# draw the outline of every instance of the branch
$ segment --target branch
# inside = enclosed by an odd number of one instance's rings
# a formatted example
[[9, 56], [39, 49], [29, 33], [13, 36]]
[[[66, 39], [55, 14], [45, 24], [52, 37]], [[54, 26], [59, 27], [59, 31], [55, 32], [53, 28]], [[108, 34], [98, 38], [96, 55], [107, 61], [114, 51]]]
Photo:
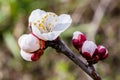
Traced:
[[93, 66], [94, 65], [87, 65], [84, 63], [82, 63], [84, 62], [80, 60], [68, 47], [62, 40], [58, 39], [55, 41], [48, 41], [46, 46], [49, 46], [55, 49], [57, 50], [55, 51], [61, 52], [65, 55], [70, 59], [84, 71], [92, 78], [95, 80], [103, 80], [101, 78], [96, 72]]

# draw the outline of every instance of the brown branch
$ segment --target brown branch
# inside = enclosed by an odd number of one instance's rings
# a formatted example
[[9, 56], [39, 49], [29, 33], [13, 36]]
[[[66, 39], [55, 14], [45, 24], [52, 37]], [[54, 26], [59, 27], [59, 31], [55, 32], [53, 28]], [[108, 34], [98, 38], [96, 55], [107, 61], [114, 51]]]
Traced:
[[87, 65], [84, 63], [82, 63], [84, 62], [80, 60], [68, 47], [62, 40], [58, 39], [55, 41], [47, 41], [47, 45], [45, 46], [49, 46], [55, 49], [56, 49], [56, 51], [63, 53], [65, 55], [70, 59], [76, 64], [84, 71], [92, 78], [94, 79], [92, 80], [103, 80], [101, 78], [96, 72], [93, 66], [94, 65]]

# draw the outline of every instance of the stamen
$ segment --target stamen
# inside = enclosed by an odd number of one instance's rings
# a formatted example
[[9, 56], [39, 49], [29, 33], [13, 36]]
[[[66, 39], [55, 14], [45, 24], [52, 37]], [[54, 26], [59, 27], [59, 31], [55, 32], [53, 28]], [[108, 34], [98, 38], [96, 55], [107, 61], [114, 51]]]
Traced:
[[53, 26], [50, 22], [49, 24], [50, 30], [49, 30], [51, 33]]
[[41, 23], [40, 22], [39, 27], [41, 27], [44, 31], [45, 29], [45, 28], [43, 24]]
[[37, 23], [33, 23], [35, 27], [37, 24]]
[[48, 17], [48, 13], [46, 16], [45, 15], [43, 19], [47, 18]]
[[40, 20], [36, 21], [39, 22], [40, 22]]

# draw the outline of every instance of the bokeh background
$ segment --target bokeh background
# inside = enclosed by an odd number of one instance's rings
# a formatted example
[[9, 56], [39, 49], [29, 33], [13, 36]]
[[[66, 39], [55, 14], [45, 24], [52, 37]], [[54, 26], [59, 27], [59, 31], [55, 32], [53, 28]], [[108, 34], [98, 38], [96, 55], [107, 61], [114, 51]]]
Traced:
[[59, 53], [55, 53], [57, 52], [53, 49], [51, 48], [46, 49], [44, 55], [38, 61], [34, 62], [27, 62], [22, 59], [19, 53], [20, 50], [17, 43], [18, 38], [23, 34], [27, 33], [29, 32], [28, 25], [28, 18], [32, 10], [36, 9], [40, 9], [51, 12], [55, 12], [58, 15], [64, 13], [70, 14], [73, 20], [73, 22], [69, 29], [65, 31], [65, 32], [61, 34], [61, 37], [66, 43], [81, 60], [81, 57], [72, 45], [71, 43], [72, 33], [77, 30], [81, 31], [81, 32], [85, 33], [89, 40], [95, 41], [97, 45], [98, 44], [102, 44], [108, 48], [109, 52], [109, 56], [106, 60], [98, 62], [95, 66], [98, 73], [102, 76], [103, 80], [120, 80], [120, 0], [0, 0], [0, 80], [91, 80], [91, 78], [87, 75], [81, 69], [65, 56]]

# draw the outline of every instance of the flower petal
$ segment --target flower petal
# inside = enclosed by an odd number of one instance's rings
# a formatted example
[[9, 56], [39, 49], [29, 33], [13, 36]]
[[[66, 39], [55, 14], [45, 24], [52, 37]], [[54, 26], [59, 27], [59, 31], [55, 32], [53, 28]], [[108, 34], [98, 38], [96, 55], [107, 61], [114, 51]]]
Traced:
[[39, 38], [45, 41], [49, 40], [50, 41], [54, 40], [60, 35], [61, 31], [54, 31], [47, 33], [40, 33], [38, 29], [36, 28], [34, 28], [33, 31], [34, 34]]
[[38, 9], [34, 10], [33, 10], [29, 17], [29, 22], [33, 22], [39, 19], [41, 20], [42, 18], [46, 13], [45, 11]]
[[71, 15], [63, 14], [58, 17], [58, 22], [54, 28], [53, 31], [59, 31], [64, 32], [71, 24], [72, 20], [70, 16]]
[[22, 58], [27, 61], [32, 61], [31, 58], [33, 54], [25, 52], [26, 51], [21, 50], [21, 52], [20, 53]]
[[59, 31], [52, 31], [54, 32], [45, 33], [41, 35], [45, 40], [49, 40], [50, 41], [54, 40], [59, 36], [61, 32]]
[[71, 15], [65, 14], [61, 14], [58, 18], [58, 22], [63, 24], [64, 23], [71, 23], [72, 21], [71, 17], [69, 16]]
[[31, 34], [26, 34], [24, 35], [23, 35], [19, 38], [18, 43], [21, 49], [22, 49], [27, 52], [33, 52], [39, 49], [40, 48], [39, 41], [38, 39]]

